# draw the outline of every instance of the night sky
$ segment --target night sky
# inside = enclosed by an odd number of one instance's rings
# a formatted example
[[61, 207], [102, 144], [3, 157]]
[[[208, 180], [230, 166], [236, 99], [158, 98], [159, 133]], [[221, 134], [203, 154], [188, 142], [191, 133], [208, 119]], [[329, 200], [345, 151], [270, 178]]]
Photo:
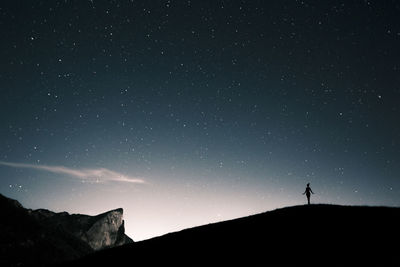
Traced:
[[313, 190], [312, 203], [400, 206], [400, 1], [314, 1], [264, 0], [118, 1], [87, 0], [39, 1], [6, 0], [0, 2], [0, 141], [0, 193], [20, 201], [25, 207], [94, 215], [115, 208], [123, 207], [127, 234], [138, 240], [197, 225], [239, 217], [290, 205], [306, 204], [306, 198], [302, 194], [309, 181]]

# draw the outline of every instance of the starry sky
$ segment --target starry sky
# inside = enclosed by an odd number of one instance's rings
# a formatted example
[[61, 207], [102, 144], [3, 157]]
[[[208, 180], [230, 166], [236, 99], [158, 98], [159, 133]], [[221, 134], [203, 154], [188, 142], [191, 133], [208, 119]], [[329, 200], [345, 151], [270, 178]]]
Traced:
[[238, 0], [129, 0], [48, 0], [38, 1], [6, 0], [0, 2], [0, 122], [0, 193], [20, 201], [25, 207], [94, 215], [115, 208], [123, 207], [127, 233], [136, 241], [193, 226], [239, 217], [286, 206], [307, 203], [302, 193], [309, 181], [313, 190], [312, 202], [351, 205], [400, 205], [400, 4], [396, 1]]

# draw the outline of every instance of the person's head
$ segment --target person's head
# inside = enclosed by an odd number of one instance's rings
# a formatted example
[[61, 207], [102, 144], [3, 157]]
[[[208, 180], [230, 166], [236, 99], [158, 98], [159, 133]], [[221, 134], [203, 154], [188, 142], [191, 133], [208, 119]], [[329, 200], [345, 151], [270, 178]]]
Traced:
[[307, 183], [307, 187], [309, 187], [310, 183]]

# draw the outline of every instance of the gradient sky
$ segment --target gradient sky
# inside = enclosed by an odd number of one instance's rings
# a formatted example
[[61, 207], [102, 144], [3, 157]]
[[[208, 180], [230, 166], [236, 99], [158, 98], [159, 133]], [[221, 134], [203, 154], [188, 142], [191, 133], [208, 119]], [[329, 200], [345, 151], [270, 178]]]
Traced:
[[303, 191], [309, 181], [313, 190], [312, 202], [354, 205], [400, 205], [400, 3], [396, 1], [298, 1], [226, 0], [156, 1], [48, 0], [38, 1], [6, 0], [0, 2], [0, 93], [0, 193], [20, 201], [25, 207], [94, 215], [115, 208], [124, 207], [127, 234], [138, 240], [193, 226], [252, 214], [280, 207], [306, 203]]

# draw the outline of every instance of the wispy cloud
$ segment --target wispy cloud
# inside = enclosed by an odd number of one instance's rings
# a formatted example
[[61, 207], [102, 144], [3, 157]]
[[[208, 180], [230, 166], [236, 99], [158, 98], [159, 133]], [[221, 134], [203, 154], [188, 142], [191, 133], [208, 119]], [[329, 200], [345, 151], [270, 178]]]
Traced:
[[71, 177], [90, 182], [97, 182], [101, 183], [108, 182], [116, 182], [135, 183], [142, 184], [146, 182], [143, 179], [135, 177], [131, 177], [105, 168], [89, 169], [75, 169], [62, 166], [58, 166], [40, 165], [33, 164], [17, 163], [0, 161], [0, 165], [18, 168], [24, 168], [40, 170], [54, 173], [67, 175]]

